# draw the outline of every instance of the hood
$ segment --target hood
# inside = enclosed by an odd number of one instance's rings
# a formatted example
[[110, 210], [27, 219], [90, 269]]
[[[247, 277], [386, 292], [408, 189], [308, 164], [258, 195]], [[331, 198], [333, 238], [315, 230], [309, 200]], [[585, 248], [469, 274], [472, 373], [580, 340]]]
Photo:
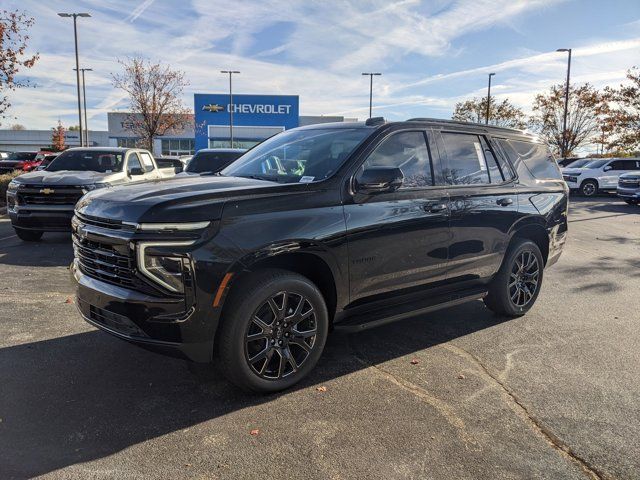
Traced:
[[640, 179], [640, 172], [634, 173], [636, 172], [630, 172], [628, 173], [620, 174], [619, 179], [635, 180]]
[[579, 168], [573, 168], [569, 169], [565, 168], [561, 169], [561, 173], [567, 175], [572, 175], [576, 176], [581, 174], [584, 173], [585, 169]]
[[307, 187], [305, 184], [285, 185], [267, 181], [235, 177], [197, 176], [176, 177], [147, 182], [128, 184], [100, 189], [90, 192], [77, 203], [76, 208], [82, 214], [130, 222], [191, 222], [220, 219], [224, 202], [229, 198], [243, 196], [277, 195]]
[[108, 178], [118, 174], [116, 173], [103, 173], [91, 171], [52, 171], [40, 170], [21, 175], [15, 179], [16, 182], [26, 184], [64, 185], [88, 185], [97, 183], [106, 182]]

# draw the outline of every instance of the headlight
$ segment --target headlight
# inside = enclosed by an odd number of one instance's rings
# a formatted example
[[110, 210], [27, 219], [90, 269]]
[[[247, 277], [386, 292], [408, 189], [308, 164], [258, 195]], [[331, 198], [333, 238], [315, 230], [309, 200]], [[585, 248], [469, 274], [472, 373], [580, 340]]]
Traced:
[[108, 183], [94, 183], [96, 184], [91, 184], [83, 186], [82, 190], [84, 195], [88, 192], [96, 189], [103, 188], [110, 186], [110, 184]]
[[192, 245], [196, 241], [185, 241], [181, 242], [140, 242], [137, 246], [137, 261], [140, 272], [156, 283], [173, 292], [180, 293], [184, 293], [184, 280], [183, 276], [184, 272], [188, 267], [188, 260], [183, 257], [150, 253], [148, 249], [152, 247], [162, 247], [185, 246]]
[[16, 192], [21, 184], [13, 180], [8, 184], [7, 191], [12, 192]]

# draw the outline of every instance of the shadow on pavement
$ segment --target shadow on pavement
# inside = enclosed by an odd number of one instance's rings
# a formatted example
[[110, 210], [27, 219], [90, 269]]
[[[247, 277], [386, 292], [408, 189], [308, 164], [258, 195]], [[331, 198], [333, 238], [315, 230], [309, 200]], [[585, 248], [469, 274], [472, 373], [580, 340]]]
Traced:
[[[16, 237], [5, 239], [0, 242], [0, 264], [19, 266], [68, 266], [73, 259], [73, 250], [70, 233], [45, 233], [41, 240], [37, 242], [25, 242]], [[3, 228], [2, 234], [6, 233], [8, 236], [12, 234], [13, 230], [5, 232]]]
[[[108, 456], [128, 447], [253, 405], [271, 401], [281, 395], [251, 396], [242, 393], [214, 373], [205, 381], [189, 372], [186, 362], [148, 352], [97, 331], [73, 335], [0, 349], [0, 414], [0, 477], [5, 478], [21, 478], [37, 476], [74, 464]], [[366, 368], [355, 356], [375, 364], [406, 355], [496, 325], [500, 321], [478, 301], [437, 313], [389, 325], [351, 336], [335, 333], [330, 336], [325, 352], [318, 366], [297, 389], [302, 389]]]

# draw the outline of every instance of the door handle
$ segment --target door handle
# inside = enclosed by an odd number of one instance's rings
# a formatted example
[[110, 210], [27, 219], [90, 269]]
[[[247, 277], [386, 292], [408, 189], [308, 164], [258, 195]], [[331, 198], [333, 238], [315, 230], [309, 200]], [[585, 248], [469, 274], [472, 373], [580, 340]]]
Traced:
[[430, 204], [425, 204], [423, 207], [424, 210], [429, 213], [437, 213], [442, 212], [447, 210], [448, 208], [447, 204], [441, 203], [432, 203]]
[[502, 198], [497, 200], [497, 204], [501, 206], [508, 206], [514, 203], [512, 198]]

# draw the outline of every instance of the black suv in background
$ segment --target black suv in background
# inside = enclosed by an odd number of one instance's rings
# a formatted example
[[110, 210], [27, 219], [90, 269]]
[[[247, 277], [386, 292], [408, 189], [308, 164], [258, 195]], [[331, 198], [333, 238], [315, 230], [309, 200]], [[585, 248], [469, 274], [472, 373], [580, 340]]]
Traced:
[[519, 316], [530, 310], [540, 291], [544, 268], [557, 261], [566, 238], [568, 189], [548, 148], [536, 138], [515, 130], [423, 118], [390, 124], [374, 118], [364, 123], [323, 124], [289, 130], [262, 142], [216, 176], [193, 177], [93, 191], [83, 197], [76, 206], [73, 228], [78, 309], [88, 322], [112, 334], [150, 349], [180, 355], [197, 362], [216, 361], [231, 381], [247, 390], [267, 392], [288, 388], [309, 373], [320, 356], [331, 328], [355, 331], [482, 297], [487, 307], [501, 315]]

